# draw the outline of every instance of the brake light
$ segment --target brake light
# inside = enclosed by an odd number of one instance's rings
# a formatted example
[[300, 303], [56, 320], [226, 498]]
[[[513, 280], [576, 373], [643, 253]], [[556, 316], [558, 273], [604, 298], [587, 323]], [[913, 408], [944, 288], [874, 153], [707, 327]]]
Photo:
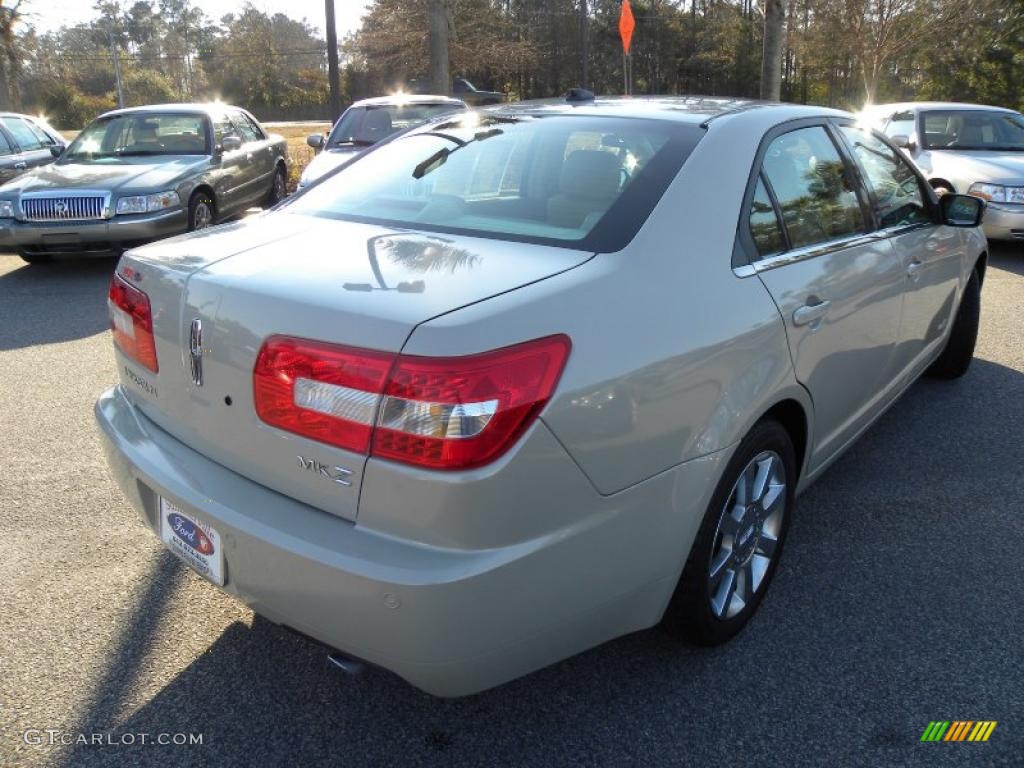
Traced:
[[557, 335], [481, 354], [462, 357], [440, 358], [395, 355], [282, 337], [269, 338], [258, 355], [254, 375], [256, 411], [264, 422], [322, 442], [392, 460], [443, 470], [464, 469], [492, 462], [511, 447], [535, 419], [553, 393], [572, 346], [567, 336]]
[[266, 423], [319, 441], [364, 454], [368, 449], [379, 398], [386, 376], [394, 361], [392, 354], [277, 336], [265, 341], [257, 358], [254, 373], [254, 400], [257, 414]]
[[153, 372], [159, 372], [153, 330], [151, 305], [147, 295], [115, 273], [111, 281], [108, 296], [108, 306], [114, 343], [126, 355]]

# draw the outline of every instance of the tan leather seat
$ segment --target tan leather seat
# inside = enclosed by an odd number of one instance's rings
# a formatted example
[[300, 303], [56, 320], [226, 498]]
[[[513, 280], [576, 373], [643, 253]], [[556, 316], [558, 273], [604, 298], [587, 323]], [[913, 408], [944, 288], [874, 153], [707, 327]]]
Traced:
[[570, 228], [580, 228], [589, 216], [603, 214], [617, 197], [619, 191], [621, 167], [618, 157], [613, 153], [597, 150], [576, 150], [567, 157], [562, 169], [559, 193], [549, 199], [547, 207], [548, 222], [555, 226]]

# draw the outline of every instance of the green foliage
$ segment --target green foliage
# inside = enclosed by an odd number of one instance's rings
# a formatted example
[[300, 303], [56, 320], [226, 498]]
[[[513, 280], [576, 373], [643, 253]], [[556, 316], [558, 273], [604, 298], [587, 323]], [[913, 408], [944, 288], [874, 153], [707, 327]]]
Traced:
[[[328, 101], [325, 44], [311, 25], [282, 14], [266, 14], [251, 4], [216, 21], [205, 16], [197, 0], [96, 0], [93, 21], [40, 36], [12, 11], [0, 16], [0, 106], [46, 111], [59, 123], [73, 127], [114, 103], [116, 92], [112, 48], [120, 59], [126, 104], [217, 98], [245, 106], [264, 119], [324, 118]], [[1024, 0], [787, 0], [782, 99], [857, 109], [867, 100], [955, 99], [1021, 108], [1024, 104]], [[581, 83], [600, 93], [621, 93], [623, 86], [623, 56], [617, 27], [622, 0], [449, 0], [451, 70], [482, 88], [507, 91], [514, 99], [558, 96]], [[632, 54], [633, 92], [754, 96], [758, 95], [764, 18], [756, 0], [631, 0], [636, 23]], [[371, 0], [359, 31], [344, 41], [343, 100], [382, 94], [428, 74], [428, 0]]]

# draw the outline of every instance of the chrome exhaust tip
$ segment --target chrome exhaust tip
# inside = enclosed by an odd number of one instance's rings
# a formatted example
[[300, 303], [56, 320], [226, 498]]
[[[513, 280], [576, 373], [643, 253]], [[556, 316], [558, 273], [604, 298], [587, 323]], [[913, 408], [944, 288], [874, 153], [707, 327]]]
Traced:
[[327, 656], [328, 665], [339, 669], [349, 675], [354, 676], [361, 674], [365, 668], [365, 664], [362, 662], [336, 651], [331, 651]]

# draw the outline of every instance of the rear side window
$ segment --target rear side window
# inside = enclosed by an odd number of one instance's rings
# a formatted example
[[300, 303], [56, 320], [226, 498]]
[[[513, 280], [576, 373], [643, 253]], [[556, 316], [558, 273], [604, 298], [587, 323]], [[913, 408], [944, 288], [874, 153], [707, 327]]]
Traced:
[[905, 161], [892, 148], [865, 130], [851, 126], [842, 126], [840, 130], [851, 145], [855, 159], [874, 195], [880, 225], [884, 228], [930, 222], [930, 217], [918, 177]]
[[778, 202], [791, 247], [797, 248], [826, 242], [866, 231], [864, 215], [857, 195], [850, 184], [843, 160], [824, 127], [816, 126], [795, 130], [777, 137], [769, 146], [763, 162], [763, 172]]
[[22, 150], [30, 151], [39, 149], [43, 146], [36, 134], [25, 121], [19, 118], [9, 117], [3, 117], [0, 121], [14, 138]]
[[12, 148], [5, 135], [0, 132], [0, 156], [4, 156], [12, 154]]
[[291, 211], [344, 219], [574, 247], [591, 251], [616, 251], [631, 240], [705, 131], [697, 126], [658, 120], [559, 114], [541, 117], [467, 113], [427, 126], [376, 149], [294, 200]]
[[43, 146], [54, 146], [56, 143], [55, 139], [51, 136], [39, 126], [34, 123], [30, 120], [25, 120], [26, 123], [39, 140]]
[[232, 113], [232, 122], [238, 127], [244, 142], [252, 142], [262, 140], [262, 136], [256, 127], [247, 117], [244, 113], [238, 112]]

